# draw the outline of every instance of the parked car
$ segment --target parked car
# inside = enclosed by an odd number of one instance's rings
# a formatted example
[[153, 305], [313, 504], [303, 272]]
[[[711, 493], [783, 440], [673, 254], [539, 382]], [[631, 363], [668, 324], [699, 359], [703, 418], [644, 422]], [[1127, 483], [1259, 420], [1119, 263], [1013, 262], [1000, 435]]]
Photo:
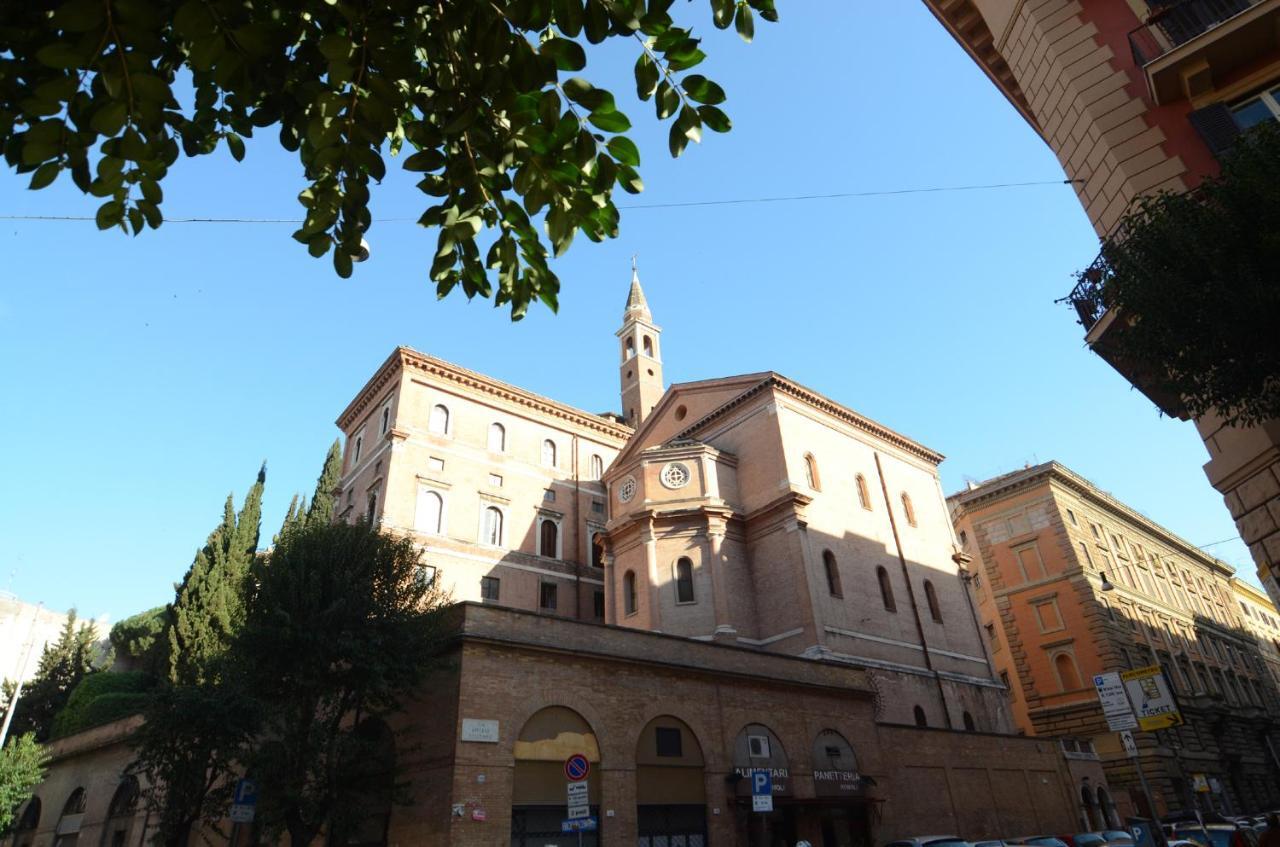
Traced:
[[1106, 830], [1078, 833], [1072, 836], [1063, 836], [1062, 840], [1068, 843], [1069, 847], [1133, 847], [1135, 840], [1130, 832], [1119, 830]]
[[975, 847], [969, 842], [956, 836], [940, 835], [920, 836], [897, 840], [889, 843], [884, 847]]
[[[1174, 836], [1196, 842], [1201, 847], [1258, 847], [1258, 835], [1251, 829], [1241, 828], [1232, 823], [1217, 823], [1200, 825], [1192, 822], [1185, 822], [1174, 825]], [[1208, 832], [1208, 843], [1204, 836]]]
[[1002, 840], [982, 840], [973, 842], [973, 847], [1008, 847], [1008, 843]]
[[1028, 847], [1068, 847], [1067, 843], [1060, 838], [1054, 836], [1042, 835], [1036, 835], [1032, 836], [1023, 836], [1005, 840], [1009, 845], [1028, 845]]

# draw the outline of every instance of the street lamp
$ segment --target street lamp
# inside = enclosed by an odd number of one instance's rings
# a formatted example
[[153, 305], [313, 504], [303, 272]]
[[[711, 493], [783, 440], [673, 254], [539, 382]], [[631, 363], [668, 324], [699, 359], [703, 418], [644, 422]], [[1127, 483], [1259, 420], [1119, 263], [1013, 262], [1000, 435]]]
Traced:
[[1115, 587], [1108, 579], [1104, 571], [1101, 575], [1101, 590], [1104, 592], [1114, 591]]

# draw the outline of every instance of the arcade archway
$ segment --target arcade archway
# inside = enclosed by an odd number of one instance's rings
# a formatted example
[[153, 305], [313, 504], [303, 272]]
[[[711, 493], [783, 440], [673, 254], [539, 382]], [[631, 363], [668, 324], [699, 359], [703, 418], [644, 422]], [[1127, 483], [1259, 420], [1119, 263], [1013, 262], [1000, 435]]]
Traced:
[[552, 706], [541, 709], [527, 720], [515, 741], [511, 820], [511, 847], [578, 847], [596, 847], [599, 842], [598, 830], [579, 833], [564, 831], [564, 824], [568, 819], [566, 760], [575, 755], [585, 756], [592, 769], [585, 780], [591, 817], [599, 822], [600, 779], [597, 767], [600, 761], [600, 747], [593, 729], [581, 715], [566, 707]]
[[660, 716], [649, 722], [640, 733], [636, 751], [636, 794], [638, 833], [638, 847], [660, 847], [664, 845], [685, 845], [689, 847], [704, 847], [707, 836], [704, 760], [701, 746], [691, 729], [679, 719], [669, 716]]

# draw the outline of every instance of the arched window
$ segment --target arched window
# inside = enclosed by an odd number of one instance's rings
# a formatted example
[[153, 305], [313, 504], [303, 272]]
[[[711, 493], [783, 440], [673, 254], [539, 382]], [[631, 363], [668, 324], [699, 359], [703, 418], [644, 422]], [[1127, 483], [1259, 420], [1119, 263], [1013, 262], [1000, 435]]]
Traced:
[[917, 527], [917, 522], [911, 498], [905, 491], [901, 495], [901, 500], [905, 516], [909, 525], [913, 527]]
[[862, 508], [868, 510], [872, 508], [867, 482], [864, 474], [857, 474], [855, 480], [859, 502]]
[[1081, 688], [1080, 677], [1073, 657], [1068, 653], [1059, 653], [1053, 660], [1055, 670], [1062, 692], [1076, 690]]
[[840, 576], [836, 559], [833, 553], [829, 550], [825, 550], [822, 555], [826, 578], [830, 595], [837, 598], [843, 598]]
[[633, 337], [628, 336], [625, 341], [625, 359], [629, 359], [635, 356], [635, 342]]
[[387, 407], [382, 410], [380, 428], [380, 434], [384, 434], [388, 431], [389, 427], [390, 408]]
[[125, 844], [128, 840], [139, 797], [139, 785], [136, 777], [129, 775], [120, 782], [109, 804], [106, 823], [104, 823], [102, 844], [112, 846]]
[[888, 571], [882, 566], [877, 568], [877, 577], [884, 607], [887, 611], [896, 612], [896, 605]]
[[366, 520], [370, 523], [374, 523], [377, 517], [378, 495], [376, 491], [367, 493], [367, 503]]
[[488, 450], [492, 452], [505, 452], [505, 439], [506, 433], [505, 428], [501, 423], [494, 422], [490, 424], [488, 435]]
[[542, 450], [541, 457], [543, 465], [549, 467], [557, 467], [557, 450], [555, 442], [550, 439], [545, 439], [542, 444]]
[[628, 571], [624, 574], [623, 583], [623, 594], [625, 614], [634, 614], [637, 610], [636, 576], [634, 571]]
[[934, 622], [943, 623], [943, 619], [938, 600], [935, 588], [930, 580], [924, 580], [924, 589], [930, 614]]
[[683, 557], [677, 560], [675, 569], [677, 602], [682, 603], [690, 603], [695, 601], [693, 578], [692, 563], [689, 558]]
[[927, 718], [924, 710], [920, 705], [916, 705], [913, 710], [915, 725], [919, 727], [927, 727], [928, 725]]
[[442, 532], [443, 499], [439, 493], [433, 490], [425, 488], [420, 488], [418, 494], [415, 513], [415, 529], [420, 532], [438, 534]]
[[436, 434], [444, 435], [449, 433], [450, 413], [447, 407], [441, 404], [437, 404], [432, 408], [429, 420], [429, 431]]
[[56, 839], [54, 843], [55, 847], [62, 847], [76, 844], [81, 827], [86, 804], [85, 788], [78, 787], [70, 794], [63, 807], [61, 815], [56, 826]]
[[601, 456], [593, 454], [590, 458], [589, 466], [590, 480], [599, 480], [603, 477], [604, 464]]
[[543, 557], [558, 558], [558, 525], [553, 519], [543, 519], [540, 528], [539, 552]]
[[972, 715], [967, 710], [963, 712], [962, 717], [964, 729], [971, 732], [976, 731], [976, 725]]
[[820, 479], [816, 460], [812, 453], [806, 453], [804, 457], [806, 481], [808, 487], [816, 491], [821, 490]]
[[503, 537], [503, 515], [500, 509], [493, 506], [485, 507], [484, 518], [483, 542], [495, 546], [501, 546]]
[[15, 842], [20, 845], [30, 844], [22, 839], [21, 833], [34, 833], [39, 827], [42, 808], [42, 804], [39, 796], [32, 796], [22, 813], [15, 830], [20, 835]]
[[592, 542], [591, 565], [597, 568], [603, 568], [605, 551], [604, 537], [603, 533], [596, 532], [592, 537]]
[[653, 343], [651, 337], [646, 334], [643, 338], [643, 349], [644, 355], [652, 358], [654, 352]]

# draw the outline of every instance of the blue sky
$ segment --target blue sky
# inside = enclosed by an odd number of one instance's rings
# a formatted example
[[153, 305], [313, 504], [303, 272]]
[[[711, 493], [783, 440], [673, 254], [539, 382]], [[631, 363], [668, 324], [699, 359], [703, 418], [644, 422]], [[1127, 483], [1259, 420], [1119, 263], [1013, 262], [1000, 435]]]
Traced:
[[[136, 239], [96, 231], [92, 223], [0, 222], [0, 367], [7, 482], [0, 490], [0, 587], [31, 601], [115, 619], [168, 600], [231, 490], [241, 497], [263, 459], [269, 462], [263, 538], [275, 531], [294, 491], [310, 491], [342, 408], [397, 343], [414, 347], [595, 412], [619, 407], [615, 343], [634, 253], [663, 339], [666, 378], [675, 382], [768, 369], [779, 371], [948, 455], [941, 472], [946, 490], [1053, 457], [1197, 545], [1233, 539], [1210, 549], [1253, 580], [1253, 567], [1227, 512], [1200, 469], [1207, 457], [1192, 426], [1168, 419], [1083, 346], [1081, 329], [1058, 299], [1097, 252], [1096, 239], [1071, 189], [1052, 185], [999, 190], [684, 208], [624, 209], [620, 239], [598, 246], [581, 237], [555, 266], [564, 283], [558, 316], [538, 306], [518, 325], [483, 301], [437, 300], [427, 276], [435, 236], [409, 223], [381, 222], [370, 233], [373, 257], [345, 282], [289, 238], [290, 226], [170, 224]], [[1063, 179], [1054, 157], [920, 3], [782, 3], [780, 24], [759, 26], [752, 46], [706, 25], [707, 74], [727, 88], [734, 131], [709, 136], [674, 163], [649, 105], [634, 104], [630, 45], [593, 56], [588, 76], [613, 88], [637, 127], [646, 191], [624, 205]], [[177, 163], [164, 187], [168, 216], [297, 218], [300, 169], [266, 133], [239, 166], [225, 153]], [[0, 214], [89, 214], [96, 208], [64, 180], [37, 194], [24, 190], [27, 179], [0, 172]], [[374, 196], [374, 217], [416, 219], [426, 204], [396, 167]]]

